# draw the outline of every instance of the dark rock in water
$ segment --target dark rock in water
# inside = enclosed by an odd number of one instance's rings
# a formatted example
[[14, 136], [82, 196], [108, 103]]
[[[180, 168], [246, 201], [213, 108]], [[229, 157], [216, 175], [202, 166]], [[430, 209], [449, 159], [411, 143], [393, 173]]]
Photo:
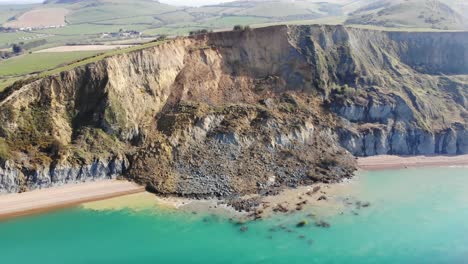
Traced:
[[241, 218], [243, 219], [239, 219], [236, 221], [236, 225], [245, 225], [247, 221], [248, 220]]
[[307, 220], [303, 220], [301, 221], [295, 226], [299, 227], [303, 227], [307, 225], [308, 225], [308, 221]]
[[318, 200], [318, 201], [327, 200], [327, 197], [324, 195], [323, 195], [319, 197]]
[[311, 213], [307, 215], [307, 217], [314, 218], [316, 217], [316, 215], [312, 213]]
[[318, 227], [325, 228], [330, 228], [331, 225], [329, 223], [322, 220], [320, 221], [318, 221], [314, 224]]
[[249, 226], [244, 226], [246, 225], [240, 227], [240, 231], [244, 233], [245, 232], [247, 232], [249, 228], [247, 227]]
[[361, 207], [361, 203], [362, 202], [358, 201], [356, 203], [356, 209], [358, 209], [358, 211]]

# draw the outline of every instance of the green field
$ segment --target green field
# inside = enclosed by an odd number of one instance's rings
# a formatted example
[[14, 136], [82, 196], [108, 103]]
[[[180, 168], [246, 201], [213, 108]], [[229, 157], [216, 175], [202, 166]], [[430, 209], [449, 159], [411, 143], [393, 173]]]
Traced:
[[[19, 78], [28, 76], [34, 72], [48, 74], [98, 59], [104, 57], [98, 56], [75, 65], [74, 61], [95, 55], [97, 51], [67, 53], [27, 54], [32, 51], [69, 44], [98, 44], [119, 41], [140, 42], [140, 38], [128, 39], [116, 37], [110, 38], [102, 38], [102, 33], [118, 32], [122, 30], [135, 30], [143, 33], [143, 37], [154, 38], [159, 35], [186, 35], [191, 31], [203, 29], [214, 30], [225, 30], [231, 28], [235, 25], [248, 25], [252, 27], [259, 27], [282, 24], [345, 24], [349, 26], [383, 30], [435, 31], [424, 24], [417, 24], [414, 20], [420, 9], [416, 4], [411, 4], [416, 13], [408, 13], [406, 9], [397, 9], [397, 14], [406, 12], [408, 18], [404, 27], [385, 27], [373, 24], [354, 24], [347, 21], [352, 15], [348, 15], [368, 4], [364, 1], [343, 0], [342, 4], [336, 1], [329, 3], [322, 1], [263, 1], [255, 2], [245, 1], [231, 2], [202, 7], [179, 7], [167, 5], [151, 0], [113, 0], [97, 1], [93, 0], [71, 1], [59, 1], [50, 0], [47, 4], [25, 5], [0, 5], [0, 24], [23, 13], [33, 9], [55, 7], [65, 8], [71, 11], [66, 17], [67, 26], [59, 28], [35, 29], [29, 32], [20, 31], [12, 33], [0, 32], [0, 49], [8, 48], [15, 43], [27, 43], [43, 39], [47, 41], [38, 47], [31, 47], [24, 55], [6, 60], [0, 61], [0, 89], [10, 84]], [[393, 18], [395, 10], [391, 9], [384, 15], [388, 18]], [[107, 52], [105, 56], [119, 52], [125, 52], [125, 50]], [[399, 2], [408, 5], [404, 0], [395, 0], [392, 4]], [[414, 3], [422, 3], [423, 0], [415, 0]], [[64, 67], [59, 66], [71, 63], [72, 65]], [[453, 3], [451, 7], [459, 11]], [[378, 11], [370, 9], [370, 14]], [[447, 3], [450, 0], [441, 0]]]
[[14, 76], [30, 74], [30, 73], [43, 71], [45, 70], [54, 68], [66, 63], [88, 57], [96, 55], [99, 51], [82, 51], [78, 52], [71, 52], [49, 53], [39, 53], [27, 54], [15, 57], [5, 60], [1, 61], [0, 66], [0, 77]]
[[25, 77], [29, 74], [36, 72], [39, 74], [34, 75], [35, 78], [48, 76], [101, 60], [107, 57], [139, 50], [159, 45], [161, 42], [152, 42], [141, 45], [122, 49], [113, 50], [104, 53], [97, 51], [68, 52], [54, 53], [36, 53], [24, 55], [5, 60], [0, 65], [0, 92], [13, 83], [13, 82]]
[[41, 5], [28, 5], [0, 6], [0, 24], [13, 17], [33, 8], [45, 8], [56, 7], [65, 8], [71, 11], [66, 17], [68, 25], [62, 28], [36, 29], [31, 33], [0, 33], [0, 48], [16, 43], [31, 41], [28, 39], [24, 40], [24, 34], [29, 34], [37, 40], [37, 34], [43, 34], [42, 38], [47, 39], [47, 46], [61, 45], [67, 42], [77, 44], [77, 43], [88, 44], [92, 42], [110, 41], [110, 39], [100, 39], [101, 33], [117, 32], [121, 29], [141, 31], [148, 36], [160, 34], [175, 35], [187, 34], [189, 31], [204, 28], [213, 30], [230, 28], [237, 24], [247, 25], [277, 22], [284, 22], [298, 18], [289, 16], [297, 16], [301, 18], [311, 18], [311, 16], [325, 16], [330, 15], [327, 10], [328, 4], [304, 1], [289, 3], [275, 1], [266, 3], [239, 2], [196, 8], [177, 7], [159, 3], [151, 0], [110, 0], [102, 1], [85, 0], [81, 1], [71, 1], [65, 4], [54, 1]]
[[107, 57], [125, 53], [136, 51], [156, 46], [160, 44], [165, 41], [161, 41], [157, 42], [152, 42], [144, 44], [123, 49], [117, 49], [100, 54], [99, 55], [90, 57], [86, 59], [82, 60], [49, 70], [44, 71], [38, 76], [41, 77], [48, 76], [72, 69], [81, 66], [101, 60]]
[[1, 92], [6, 88], [14, 83], [14, 82], [19, 80], [23, 78], [20, 77], [14, 77], [16, 78], [0, 79], [0, 92]]

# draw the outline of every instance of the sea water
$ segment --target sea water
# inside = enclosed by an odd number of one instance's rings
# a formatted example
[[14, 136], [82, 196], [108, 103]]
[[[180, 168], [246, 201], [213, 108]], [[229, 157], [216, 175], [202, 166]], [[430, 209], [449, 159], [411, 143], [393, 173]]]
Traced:
[[388, 263], [468, 263], [468, 168], [425, 168], [368, 172], [362, 172], [353, 181], [353, 196], [370, 203], [369, 207], [359, 209], [353, 208], [340, 213], [327, 216], [324, 220], [332, 225], [328, 228], [316, 227], [312, 222], [301, 229], [295, 225], [310, 212], [301, 212], [278, 216], [246, 224], [249, 230], [242, 232], [239, 225], [225, 217], [209, 215], [157, 210], [134, 211], [126, 210], [95, 211], [79, 207], [41, 215], [0, 222], [0, 264], [40, 263], [49, 264], [97, 263], [104, 264], [136, 263]]

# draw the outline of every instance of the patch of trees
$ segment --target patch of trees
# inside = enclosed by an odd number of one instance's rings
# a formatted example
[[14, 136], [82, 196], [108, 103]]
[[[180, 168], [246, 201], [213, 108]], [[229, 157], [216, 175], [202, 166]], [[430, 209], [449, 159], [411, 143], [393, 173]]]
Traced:
[[13, 53], [18, 54], [23, 52], [23, 46], [19, 44], [14, 44], [13, 43], [12, 48]]
[[250, 26], [246, 25], [246, 26], [239, 25], [235, 25], [233, 28], [234, 31], [246, 31], [251, 30]]
[[169, 37], [167, 35], [163, 34], [161, 35], [159, 35], [155, 41], [163, 41], [167, 39]]
[[44, 38], [40, 40], [33, 41], [26, 43], [22, 42], [18, 43], [15, 43], [11, 45], [11, 50], [9, 51], [0, 51], [0, 59], [7, 59], [11, 57], [19, 55], [23, 53], [28, 50], [41, 46], [45, 45], [47, 42]]
[[190, 36], [199, 35], [205, 34], [213, 32], [212, 30], [202, 29], [201, 30], [197, 30], [191, 31], [189, 33]]
[[1, 27], [0, 25], [0, 32], [9, 33], [16, 32], [17, 30], [13, 28], [9, 27]]

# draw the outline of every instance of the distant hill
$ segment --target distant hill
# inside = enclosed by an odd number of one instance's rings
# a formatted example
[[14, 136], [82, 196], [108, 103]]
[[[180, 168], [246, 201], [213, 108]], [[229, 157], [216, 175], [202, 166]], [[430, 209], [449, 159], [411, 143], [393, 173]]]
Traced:
[[[285, 20], [308, 19], [312, 19], [327, 16], [334, 16], [342, 14], [341, 5], [333, 2], [306, 0], [297, 0], [293, 1], [289, 0], [258, 0], [256, 1], [235, 1], [211, 6], [208, 8], [224, 8], [221, 14], [236, 16], [255, 16], [267, 18], [274, 20], [276, 19]], [[203, 8], [192, 9], [188, 12], [203, 12], [212, 13], [209, 9]]]
[[[306, 0], [242, 0], [195, 8], [189, 7], [172, 6], [152, 0], [47, 0], [41, 5], [31, 5], [30, 10], [0, 7], [0, 23], [9, 27], [26, 27], [37, 28], [44, 25], [53, 26], [64, 20], [68, 26], [74, 26], [73, 31], [88, 34], [103, 32], [114, 31], [116, 27], [122, 26], [128, 29], [153, 33], [180, 33], [199, 28], [215, 29], [231, 27], [236, 24], [259, 24], [321, 19], [331, 17], [337, 17], [336, 24], [344, 21], [348, 24], [381, 26], [386, 27], [423, 28], [446, 29], [461, 29], [466, 28], [465, 18], [455, 10], [464, 11], [467, 5], [455, 0]], [[43, 20], [36, 14], [49, 14]], [[51, 15], [52, 10], [57, 10], [57, 14]]]
[[466, 19], [459, 13], [447, 4], [440, 1], [434, 0], [384, 0], [380, 1], [376, 1], [364, 6], [349, 14], [349, 18], [346, 20], [346, 24], [352, 24], [371, 25], [387, 27], [422, 28], [427, 28], [451, 30], [461, 30], [467, 28]]
[[[26, 43], [46, 39], [48, 47], [66, 44], [93, 44], [117, 40], [121, 42], [122, 38], [110, 38], [102, 36], [117, 36], [116, 32], [138, 32], [133, 36], [154, 37], [162, 35], [182, 35], [202, 29], [213, 30], [222, 30], [229, 29], [236, 25], [249, 25], [253, 27], [278, 24], [345, 24], [357, 26], [373, 26], [424, 30], [435, 29], [459, 30], [466, 29], [466, 11], [467, 3], [457, 0], [309, 0], [242, 0], [200, 7], [173, 6], [152, 0], [47, 0], [42, 4], [20, 5], [0, 5], [0, 25], [7, 28], [2, 30], [0, 37], [0, 49], [9, 48], [12, 44], [22, 42]], [[8, 27], [25, 30], [13, 33]]]

